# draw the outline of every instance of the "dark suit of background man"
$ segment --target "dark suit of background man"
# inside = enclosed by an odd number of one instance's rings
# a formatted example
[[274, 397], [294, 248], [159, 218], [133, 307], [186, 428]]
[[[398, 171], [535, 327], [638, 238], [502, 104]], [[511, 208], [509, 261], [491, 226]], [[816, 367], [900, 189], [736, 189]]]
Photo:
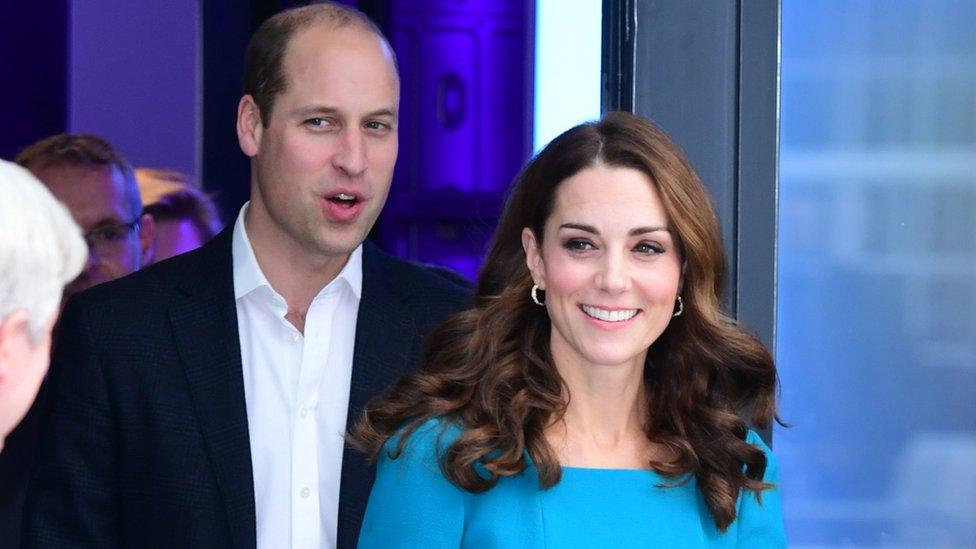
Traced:
[[415, 363], [421, 336], [443, 316], [466, 305], [467, 291], [425, 269], [394, 259], [363, 241], [387, 197], [397, 150], [398, 77], [390, 45], [363, 15], [338, 5], [315, 5], [278, 14], [262, 26], [251, 40], [246, 57], [245, 93], [238, 106], [237, 132], [242, 150], [251, 158], [251, 194], [235, 223], [204, 247], [75, 296], [66, 307], [53, 359], [53, 401], [38, 474], [28, 493], [24, 532], [28, 547], [322, 547], [354, 545], [372, 476], [361, 456], [343, 449], [342, 434], [366, 401]]

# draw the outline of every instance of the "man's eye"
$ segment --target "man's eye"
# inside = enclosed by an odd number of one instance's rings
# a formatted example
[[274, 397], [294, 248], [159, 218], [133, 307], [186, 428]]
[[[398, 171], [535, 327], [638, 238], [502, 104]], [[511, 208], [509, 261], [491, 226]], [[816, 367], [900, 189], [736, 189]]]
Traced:
[[96, 238], [108, 242], [112, 242], [120, 240], [125, 237], [127, 231], [123, 228], [117, 227], [107, 227], [100, 230], [96, 233]]
[[390, 125], [383, 122], [377, 121], [370, 121], [365, 124], [366, 128], [375, 131], [382, 131], [390, 129]]
[[311, 118], [305, 121], [305, 124], [312, 127], [319, 128], [328, 126], [328, 121], [324, 118], [318, 117], [314, 117], [316, 118]]

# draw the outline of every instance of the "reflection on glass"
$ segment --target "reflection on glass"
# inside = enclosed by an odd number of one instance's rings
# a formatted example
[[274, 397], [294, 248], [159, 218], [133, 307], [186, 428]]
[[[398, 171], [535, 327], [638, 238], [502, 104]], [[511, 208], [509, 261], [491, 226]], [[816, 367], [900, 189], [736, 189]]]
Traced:
[[794, 427], [775, 432], [791, 546], [827, 546], [972, 547], [976, 536], [976, 31], [976, 2], [969, 0], [860, 0], [856, 2], [785, 0], [782, 5], [782, 99], [777, 356], [782, 378], [782, 414]]

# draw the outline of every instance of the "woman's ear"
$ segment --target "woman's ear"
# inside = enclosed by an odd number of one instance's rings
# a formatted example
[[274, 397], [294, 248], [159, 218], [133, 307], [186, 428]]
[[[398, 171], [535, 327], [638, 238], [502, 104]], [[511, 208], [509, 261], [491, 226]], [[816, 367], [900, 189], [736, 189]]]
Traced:
[[533, 231], [526, 226], [522, 231], [522, 243], [526, 258], [526, 263], [534, 281], [541, 289], [545, 290], [545, 267], [541, 252], [541, 247]]

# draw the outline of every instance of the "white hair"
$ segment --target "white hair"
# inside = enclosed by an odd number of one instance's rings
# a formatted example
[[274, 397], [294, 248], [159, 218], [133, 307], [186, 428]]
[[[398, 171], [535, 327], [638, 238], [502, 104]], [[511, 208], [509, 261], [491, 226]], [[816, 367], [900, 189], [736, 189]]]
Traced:
[[36, 340], [41, 336], [46, 323], [59, 305], [64, 285], [74, 279], [83, 268], [88, 251], [80, 229], [65, 206], [52, 196], [46, 187], [27, 170], [15, 164], [0, 159], [0, 322], [13, 312], [22, 309], [28, 313], [32, 337]]

